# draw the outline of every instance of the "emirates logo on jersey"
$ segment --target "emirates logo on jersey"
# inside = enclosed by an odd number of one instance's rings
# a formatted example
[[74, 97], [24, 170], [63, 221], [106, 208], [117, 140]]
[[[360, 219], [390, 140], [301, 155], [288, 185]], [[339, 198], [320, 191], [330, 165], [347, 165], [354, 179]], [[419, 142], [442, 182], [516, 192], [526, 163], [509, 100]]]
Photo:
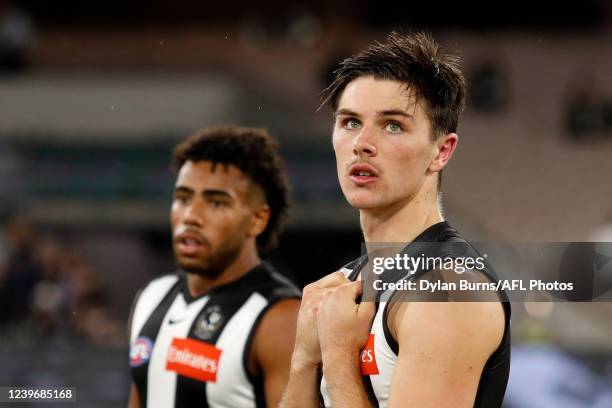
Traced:
[[166, 369], [175, 372], [180, 375], [205, 382], [216, 382], [218, 368], [220, 357], [222, 351], [210, 344], [198, 340], [174, 338], [168, 351]]
[[361, 365], [361, 371], [362, 375], [378, 375], [379, 373], [376, 358], [374, 344], [374, 334], [370, 334], [368, 338], [367, 342], [360, 355]]

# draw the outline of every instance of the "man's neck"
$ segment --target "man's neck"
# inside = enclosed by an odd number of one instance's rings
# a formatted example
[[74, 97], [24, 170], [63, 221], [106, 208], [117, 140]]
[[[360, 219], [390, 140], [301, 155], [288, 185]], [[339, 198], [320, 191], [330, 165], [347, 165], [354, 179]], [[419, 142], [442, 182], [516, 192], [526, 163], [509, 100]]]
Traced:
[[246, 244], [237, 258], [225, 268], [225, 270], [215, 277], [208, 277], [192, 273], [187, 273], [187, 286], [191, 296], [196, 297], [208, 292], [215, 288], [229, 283], [242, 277], [261, 262], [254, 244], [249, 248], [250, 244]]
[[444, 220], [439, 207], [437, 191], [432, 193], [418, 195], [409, 199], [404, 202], [399, 202], [384, 208], [360, 210], [360, 220], [365, 242], [392, 242], [403, 243], [412, 242], [418, 235], [431, 226]]

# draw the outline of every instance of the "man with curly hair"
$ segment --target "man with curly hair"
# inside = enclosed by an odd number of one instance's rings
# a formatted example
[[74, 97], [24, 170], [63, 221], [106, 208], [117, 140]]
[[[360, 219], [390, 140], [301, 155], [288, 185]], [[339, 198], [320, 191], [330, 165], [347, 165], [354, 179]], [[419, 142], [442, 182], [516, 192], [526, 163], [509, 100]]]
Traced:
[[300, 292], [267, 263], [261, 261], [260, 255], [274, 247], [286, 216], [288, 205], [288, 183], [276, 143], [265, 130], [227, 126], [201, 130], [175, 147], [171, 166], [177, 175], [170, 215], [173, 249], [180, 271], [154, 280], [140, 291], [134, 304], [130, 321], [130, 363], [133, 380], [129, 406], [156, 407], [238, 407], [277, 406], [288, 377], [290, 357], [293, 347]]

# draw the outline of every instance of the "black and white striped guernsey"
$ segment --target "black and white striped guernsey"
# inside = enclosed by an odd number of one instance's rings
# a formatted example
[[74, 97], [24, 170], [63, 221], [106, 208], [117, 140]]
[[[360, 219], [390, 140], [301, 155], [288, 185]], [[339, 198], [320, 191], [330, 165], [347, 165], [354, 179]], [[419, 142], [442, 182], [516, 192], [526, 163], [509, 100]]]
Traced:
[[[362, 376], [365, 389], [373, 406], [382, 408], [387, 407], [390, 394], [391, 382], [399, 353], [399, 345], [392, 335], [387, 325], [388, 307], [393, 301], [381, 301], [376, 303], [377, 309], [372, 325], [368, 342], [364, 350], [370, 352], [368, 361], [364, 362], [362, 352]], [[503, 307], [505, 321], [503, 337], [498, 347], [487, 361], [482, 371], [474, 404], [474, 408], [496, 408], [501, 406], [509, 377], [511, 344], [510, 327], [510, 321], [511, 313], [509, 300], [505, 292], [499, 291], [497, 295]], [[427, 245], [431, 243], [462, 243], [475, 250], [459, 233], [446, 222], [440, 222], [430, 227], [420, 234], [403, 252], [414, 256], [422, 252], [428, 252], [428, 246], [434, 255], [440, 249], [438, 245]], [[367, 262], [367, 255], [351, 262], [340, 270], [352, 281], [359, 278], [360, 272]], [[325, 407], [331, 407], [331, 401], [324, 376], [321, 381], [321, 394], [322, 402]], [[492, 282], [497, 280], [491, 266], [487, 264], [486, 269], [482, 271]], [[416, 273], [415, 278], [421, 275]]]
[[140, 293], [135, 302], [132, 313], [130, 335], [130, 363], [133, 381], [137, 388], [142, 407], [231, 407], [236, 408], [265, 406], [263, 380], [252, 375], [247, 368], [250, 346], [259, 322], [268, 309], [280, 300], [300, 297], [300, 292], [296, 287], [266, 264], [262, 263], [237, 280], [215, 288], [208, 293], [194, 298], [188, 293], [186, 273], [167, 275], [153, 280]]

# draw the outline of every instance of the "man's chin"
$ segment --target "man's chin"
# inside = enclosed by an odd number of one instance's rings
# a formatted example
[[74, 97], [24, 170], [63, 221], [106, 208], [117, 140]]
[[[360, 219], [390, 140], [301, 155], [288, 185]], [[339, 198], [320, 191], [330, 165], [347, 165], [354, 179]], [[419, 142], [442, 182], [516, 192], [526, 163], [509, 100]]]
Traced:
[[200, 254], [200, 256], [186, 256], [183, 254], [175, 252], [175, 256], [176, 262], [181, 269], [187, 273], [196, 275], [211, 279], [219, 277], [236, 259], [239, 254], [239, 251], [228, 251], [223, 249], [218, 251], [213, 254]]
[[349, 204], [353, 207], [360, 210], [364, 210], [373, 209], [381, 206], [380, 199], [372, 196], [366, 197], [365, 194], [358, 194], [360, 193], [354, 195], [346, 197]]
[[210, 274], [209, 270], [209, 266], [201, 262], [195, 261], [188, 261], [179, 259], [177, 261], [179, 268], [187, 273], [205, 276], [207, 276]]
[[381, 196], [374, 191], [368, 189], [364, 189], [353, 187], [343, 190], [345, 198], [349, 204], [353, 207], [357, 209], [369, 209], [378, 207], [381, 203]]

